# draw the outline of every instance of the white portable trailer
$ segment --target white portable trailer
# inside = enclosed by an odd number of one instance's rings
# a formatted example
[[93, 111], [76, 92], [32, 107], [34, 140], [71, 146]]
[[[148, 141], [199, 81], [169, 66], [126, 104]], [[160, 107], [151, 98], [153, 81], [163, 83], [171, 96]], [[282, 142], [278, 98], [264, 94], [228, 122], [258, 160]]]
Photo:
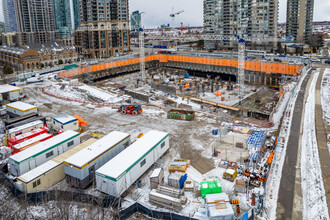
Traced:
[[10, 103], [6, 105], [6, 109], [9, 114], [16, 117], [18, 116], [22, 116], [27, 115], [33, 113], [37, 113], [38, 111], [37, 107], [33, 105], [19, 101], [11, 103]]
[[68, 158], [64, 161], [64, 165], [66, 176], [66, 180], [68, 184], [77, 188], [85, 188], [91, 183], [95, 180], [95, 170], [103, 165], [122, 151], [129, 146], [130, 142], [130, 135], [126, 133], [115, 131], [113, 131], [88, 147], [84, 149], [72, 156]]
[[5, 102], [5, 104], [9, 102], [16, 101], [25, 97], [23, 89], [18, 87], [6, 84], [0, 86], [0, 93], [2, 97], [2, 102]]
[[107, 194], [111, 195], [115, 197], [119, 197], [123, 193], [145, 172], [169, 149], [169, 134], [164, 132], [152, 130], [147, 133], [99, 169], [96, 172], [96, 181], [97, 189]]
[[72, 130], [77, 131], [79, 128], [78, 123], [78, 119], [70, 115], [66, 114], [58, 114], [60, 115], [53, 116], [52, 119], [52, 127], [56, 130], [63, 130], [61, 131]]
[[13, 176], [19, 176], [27, 172], [61, 154], [81, 143], [80, 142], [80, 134], [77, 132], [69, 130], [58, 135], [52, 138], [40, 143], [33, 146], [27, 149], [9, 157], [9, 161], [8, 161], [10, 172]]

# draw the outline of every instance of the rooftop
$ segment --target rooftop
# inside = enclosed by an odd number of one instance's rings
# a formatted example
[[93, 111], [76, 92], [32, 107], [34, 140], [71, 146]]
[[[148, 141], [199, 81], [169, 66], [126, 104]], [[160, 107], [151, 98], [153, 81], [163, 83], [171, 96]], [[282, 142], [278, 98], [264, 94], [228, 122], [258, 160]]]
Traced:
[[24, 112], [34, 109], [38, 108], [37, 107], [33, 105], [19, 101], [15, 102], [14, 102], [6, 105], [6, 107], [12, 108], [22, 112]]
[[37, 136], [27, 140], [19, 144], [13, 146], [13, 148], [18, 149], [20, 149], [28, 146], [37, 142], [39, 142], [39, 141], [51, 136], [52, 135], [48, 133], [45, 133], [41, 134]]
[[17, 178], [23, 182], [27, 183], [37, 178], [41, 175], [52, 169], [60, 164], [62, 164], [65, 159], [74, 154], [87, 147], [98, 140], [91, 138], [86, 141], [65, 152], [62, 154], [43, 164], [20, 176], [21, 177]]
[[130, 136], [129, 134], [117, 131], [113, 131], [88, 147], [82, 150], [76, 154], [66, 159], [65, 162], [71, 165], [81, 168], [86, 164], [91, 162], [108, 150], [113, 147], [115, 146]]
[[61, 114], [53, 116], [53, 119], [58, 122], [62, 124], [66, 124], [70, 123], [74, 121], [78, 121], [78, 119], [70, 115], [66, 114]]
[[66, 141], [72, 138], [79, 136], [79, 133], [71, 130], [68, 130], [52, 138], [40, 143], [33, 146], [23, 151], [9, 157], [9, 159], [16, 161], [18, 163], [20, 163], [27, 159], [31, 157], [34, 157], [39, 154], [52, 148], [57, 144], [61, 142]]
[[[0, 93], [12, 92], [13, 91], [21, 90], [23, 88], [21, 88], [14, 86], [12, 86], [7, 84], [5, 85], [1, 85], [0, 88]], [[1, 48], [0, 50], [1, 52]]]
[[[145, 154], [155, 146], [165, 139], [168, 135], [168, 133], [154, 130], [150, 131], [139, 139], [108, 162], [96, 171], [96, 173], [102, 174], [107, 176], [111, 178], [118, 179], [124, 172], [128, 172], [137, 161], [143, 158]], [[125, 163], [122, 162], [125, 161]]]

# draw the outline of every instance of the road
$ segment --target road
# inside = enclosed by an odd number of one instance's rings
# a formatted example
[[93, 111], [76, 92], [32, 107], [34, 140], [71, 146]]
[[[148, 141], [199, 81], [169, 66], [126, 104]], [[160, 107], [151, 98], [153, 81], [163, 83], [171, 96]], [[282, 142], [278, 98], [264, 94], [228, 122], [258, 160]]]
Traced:
[[307, 84], [310, 77], [309, 73], [305, 78], [301, 86], [301, 88], [296, 101], [293, 116], [289, 139], [287, 145], [286, 155], [284, 163], [282, 172], [282, 176], [280, 184], [278, 200], [277, 209], [277, 214], [276, 218], [279, 219], [289, 220], [293, 219], [293, 209], [295, 190], [296, 171], [296, 167], [298, 156], [298, 151], [300, 138], [301, 122], [304, 106], [304, 100], [305, 92], [308, 92], [307, 88]]

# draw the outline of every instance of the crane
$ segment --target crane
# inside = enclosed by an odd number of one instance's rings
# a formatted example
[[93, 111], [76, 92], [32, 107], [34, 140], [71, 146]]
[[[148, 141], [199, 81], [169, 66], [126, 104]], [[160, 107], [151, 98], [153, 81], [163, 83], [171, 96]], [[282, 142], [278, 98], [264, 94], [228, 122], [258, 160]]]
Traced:
[[184, 10], [180, 10], [176, 12], [174, 12], [174, 8], [172, 8], [172, 14], [171, 12], [170, 17], [172, 17], [172, 22], [173, 28], [175, 24], [174, 24], [176, 16], [184, 12]]
[[[171, 12], [170, 17], [175, 18], [176, 16], [177, 15], [178, 15], [184, 12], [184, 10], [179, 10], [178, 12], [172, 13]], [[174, 10], [173, 9], [173, 11], [174, 11]]]
[[[144, 35], [143, 22], [143, 18], [142, 14], [146, 13], [144, 12], [140, 12], [139, 15], [141, 15], [141, 24], [134, 27], [136, 29], [137, 26], [142, 26], [138, 28], [139, 34], [139, 43], [140, 61], [140, 65], [141, 81], [143, 82], [145, 78], [145, 56], [144, 39]], [[135, 21], [136, 25], [138, 23], [135, 18], [136, 17], [132, 16], [130, 17]]]

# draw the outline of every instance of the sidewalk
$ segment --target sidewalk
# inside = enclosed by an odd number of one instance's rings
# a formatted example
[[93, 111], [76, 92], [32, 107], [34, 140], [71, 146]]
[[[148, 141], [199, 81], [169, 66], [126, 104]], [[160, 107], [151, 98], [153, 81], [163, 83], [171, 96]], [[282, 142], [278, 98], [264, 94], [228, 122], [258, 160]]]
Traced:
[[316, 86], [315, 95], [315, 115], [316, 125], [315, 123], [316, 128], [317, 142], [318, 143], [320, 162], [321, 166], [324, 185], [327, 199], [328, 210], [330, 210], [330, 157], [329, 152], [327, 146], [327, 132], [329, 135], [330, 131], [330, 126], [325, 124], [324, 123], [323, 119], [323, 115], [321, 103], [321, 94], [320, 92], [321, 88], [321, 84], [324, 72], [324, 68], [322, 68], [319, 75]]
[[[309, 92], [307, 90], [307, 85], [311, 77], [311, 72], [308, 72], [308, 74], [303, 81], [296, 101], [290, 130], [290, 134], [287, 145], [284, 163], [283, 165], [282, 176], [280, 182], [279, 192], [277, 204], [276, 219], [290, 220], [293, 219], [294, 197], [296, 191], [296, 193], [300, 190], [295, 189], [296, 183], [296, 175], [298, 155], [298, 149], [300, 141], [300, 135], [302, 115], [304, 107], [305, 92]], [[301, 214], [299, 211], [294, 213], [294, 216], [301, 220]]]

